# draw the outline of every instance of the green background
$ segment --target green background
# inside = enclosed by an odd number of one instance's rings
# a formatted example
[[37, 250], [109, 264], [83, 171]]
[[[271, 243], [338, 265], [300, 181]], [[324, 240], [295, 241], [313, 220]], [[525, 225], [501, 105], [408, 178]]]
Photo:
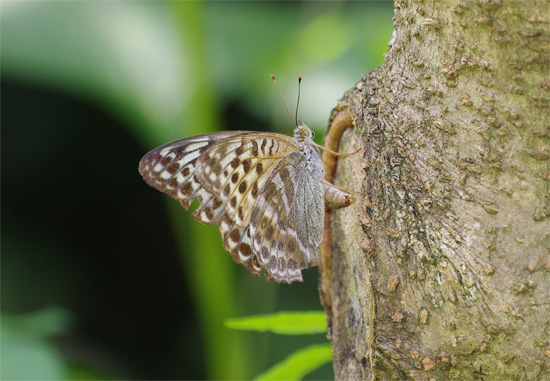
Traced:
[[[303, 77], [299, 117], [322, 136], [332, 107], [341, 95], [364, 75], [382, 63], [391, 33], [392, 2], [388, 1], [322, 2], [131, 2], [1, 1], [2, 242], [1, 295], [2, 310], [1, 379], [250, 379], [305, 345], [327, 342], [325, 336], [288, 336], [228, 330], [222, 323], [227, 318], [285, 310], [321, 310], [317, 290], [317, 269], [306, 270], [303, 284], [281, 285], [252, 276], [224, 253], [217, 228], [196, 223], [177, 203], [147, 186], [136, 171], [141, 156], [158, 145], [189, 135], [227, 129], [268, 130], [291, 134], [293, 128], [269, 76], [275, 74], [292, 111], [296, 102], [298, 74]], [[333, 378], [331, 367], [327, 365], [307, 378], [314, 379]]]

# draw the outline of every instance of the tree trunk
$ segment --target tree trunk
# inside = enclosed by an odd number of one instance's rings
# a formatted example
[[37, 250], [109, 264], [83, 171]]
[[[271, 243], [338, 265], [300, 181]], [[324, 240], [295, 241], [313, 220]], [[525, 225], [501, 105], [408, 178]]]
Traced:
[[394, 34], [383, 66], [366, 76], [344, 96], [334, 113], [327, 144], [337, 144], [342, 125], [354, 124], [357, 128], [344, 130], [339, 150], [347, 153], [362, 146], [365, 153], [339, 159], [334, 174], [338, 185], [363, 192], [366, 197], [348, 208], [333, 212], [327, 230], [332, 238], [323, 249], [320, 292], [328, 314], [336, 378], [348, 380], [402, 378], [425, 379], [550, 379], [550, 181], [549, 58], [550, 42], [548, 1], [490, 1], [395, 1]]

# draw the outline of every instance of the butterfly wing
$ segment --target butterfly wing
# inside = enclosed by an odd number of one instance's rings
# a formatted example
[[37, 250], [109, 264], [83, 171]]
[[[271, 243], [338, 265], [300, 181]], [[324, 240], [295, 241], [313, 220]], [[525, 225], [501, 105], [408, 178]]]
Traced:
[[[288, 136], [279, 134], [240, 131], [238, 132], [223, 132], [195, 136], [173, 142], [152, 151], [141, 160], [139, 170], [147, 183], [151, 186], [167, 194], [179, 202], [186, 210], [194, 199], [198, 199], [201, 205], [193, 214], [194, 218], [206, 224], [218, 224], [226, 250], [232, 254], [234, 260], [245, 267], [256, 276], [264, 265], [260, 264], [258, 252], [253, 247], [253, 236], [249, 226], [253, 209], [258, 197], [270, 179], [274, 178], [273, 173], [283, 159], [298, 149], [295, 140]], [[297, 270], [300, 276], [294, 280], [302, 279], [300, 271], [309, 261], [294, 261], [301, 264]], [[268, 275], [279, 281], [283, 280], [267, 271]], [[302, 255], [310, 256], [309, 252]]]

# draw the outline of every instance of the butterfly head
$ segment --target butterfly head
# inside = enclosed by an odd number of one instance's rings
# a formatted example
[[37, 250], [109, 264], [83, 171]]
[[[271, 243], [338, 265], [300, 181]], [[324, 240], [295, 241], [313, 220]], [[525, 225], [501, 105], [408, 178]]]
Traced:
[[294, 136], [298, 141], [302, 141], [308, 139], [312, 141], [315, 135], [313, 131], [304, 123], [303, 122], [299, 122], [294, 131]]

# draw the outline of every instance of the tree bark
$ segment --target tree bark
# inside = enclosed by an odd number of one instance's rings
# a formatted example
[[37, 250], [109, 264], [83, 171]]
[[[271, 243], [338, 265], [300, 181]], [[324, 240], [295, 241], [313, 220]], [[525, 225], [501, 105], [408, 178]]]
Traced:
[[377, 379], [400, 378], [427, 379], [550, 379], [550, 176], [549, 63], [550, 39], [548, 2], [492, 0], [419, 1], [397, 0], [395, 4], [394, 34], [383, 66], [366, 76], [344, 96], [334, 111], [328, 142], [339, 142], [331, 134], [341, 123], [354, 124], [357, 128], [344, 130], [338, 150], [349, 153], [362, 145], [364, 153], [338, 159], [334, 174], [337, 184], [366, 194], [349, 208], [332, 212], [327, 228], [331, 240], [323, 247], [320, 290], [327, 311], [336, 379]]

